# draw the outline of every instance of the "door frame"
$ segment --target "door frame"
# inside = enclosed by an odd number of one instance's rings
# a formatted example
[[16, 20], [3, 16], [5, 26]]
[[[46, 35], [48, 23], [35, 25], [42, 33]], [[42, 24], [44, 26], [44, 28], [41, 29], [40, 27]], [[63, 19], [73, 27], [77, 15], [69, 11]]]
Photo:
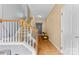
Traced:
[[[36, 27], [37, 29], [37, 24], [41, 24], [41, 33], [42, 31], [42, 29], [43, 25], [42, 27], [43, 23], [41, 22], [42, 23], [38, 22], [36, 23]], [[37, 33], [39, 34], [37, 35], [42, 35], [42, 33], [41, 34]]]

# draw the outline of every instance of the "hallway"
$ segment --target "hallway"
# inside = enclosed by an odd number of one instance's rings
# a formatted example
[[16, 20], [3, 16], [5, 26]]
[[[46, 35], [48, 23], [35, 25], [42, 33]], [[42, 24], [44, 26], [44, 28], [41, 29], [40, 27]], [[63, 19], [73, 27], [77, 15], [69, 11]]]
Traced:
[[56, 48], [55, 46], [51, 44], [49, 40], [43, 40], [40, 36], [38, 44], [38, 55], [60, 55], [60, 53]]

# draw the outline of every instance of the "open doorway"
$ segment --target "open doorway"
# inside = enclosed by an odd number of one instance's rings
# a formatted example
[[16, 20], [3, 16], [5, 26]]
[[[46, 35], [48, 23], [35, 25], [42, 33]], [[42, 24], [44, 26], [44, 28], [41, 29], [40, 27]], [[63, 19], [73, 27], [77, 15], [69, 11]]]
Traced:
[[41, 35], [42, 35], [42, 23], [36, 23], [36, 27], [38, 30], [38, 34]]

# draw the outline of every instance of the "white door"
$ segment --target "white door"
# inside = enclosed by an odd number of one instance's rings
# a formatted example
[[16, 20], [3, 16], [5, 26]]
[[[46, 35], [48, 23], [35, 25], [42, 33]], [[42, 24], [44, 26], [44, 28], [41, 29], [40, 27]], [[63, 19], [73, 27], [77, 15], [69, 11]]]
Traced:
[[72, 11], [73, 9], [72, 20], [72, 28], [73, 40], [73, 54], [79, 54], [79, 5], [73, 5]]
[[61, 49], [63, 54], [72, 54], [72, 5], [64, 5], [64, 9], [62, 11], [63, 14], [61, 16]]

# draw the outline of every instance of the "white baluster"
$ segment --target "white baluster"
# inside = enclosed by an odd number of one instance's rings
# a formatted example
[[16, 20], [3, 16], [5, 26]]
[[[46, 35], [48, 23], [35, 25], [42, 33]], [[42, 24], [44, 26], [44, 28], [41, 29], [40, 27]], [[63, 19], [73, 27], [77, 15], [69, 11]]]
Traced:
[[17, 21], [16, 28], [17, 26], [16, 31], [16, 38], [17, 42], [19, 42], [18, 39], [18, 32], [19, 34], [18, 30], [19, 31], [18, 27], [18, 23]]
[[21, 26], [20, 33], [20, 43], [22, 39], [22, 28]]
[[8, 42], [10, 42], [10, 21], [9, 24], [9, 38]]
[[32, 28], [30, 26], [30, 47], [32, 43], [31, 44], [32, 36]]
[[[2, 37], [2, 27], [1, 30], [1, 42], [0, 43], [2, 43], [3, 42]], [[2, 25], [2, 23], [0, 23], [1, 27]]]
[[7, 42], [6, 35], [6, 30], [5, 25], [6, 27], [6, 22], [2, 25], [4, 25], [3, 28], [3, 30], [4, 42]]
[[33, 47], [34, 49], [35, 42], [33, 38]]
[[[6, 25], [6, 29], [7, 33], [6, 34], [6, 39], [8, 43], [9, 39], [9, 23], [5, 22], [8, 23]], [[8, 28], [8, 29], [7, 30], [7, 28]]]
[[17, 32], [18, 34], [17, 29], [18, 26], [16, 22], [16, 29], [15, 33], [16, 31], [15, 38], [17, 43], [18, 41], [18, 40], [17, 34], [18, 36]]
[[24, 27], [24, 42], [26, 42], [26, 35], [27, 31], [26, 33], [26, 27]]
[[13, 42], [15, 42], [14, 35], [14, 23], [12, 23], [13, 25]]
[[25, 36], [25, 41], [27, 41], [27, 27], [25, 27], [25, 33], [26, 31]]
[[12, 22], [12, 41], [11, 42], [15, 41], [14, 40], [13, 36], [14, 30], [13, 32], [14, 27]]
[[5, 22], [5, 28], [4, 26], [5, 32], [5, 40], [7, 43], [7, 22]]
[[17, 39], [15, 38], [16, 28], [17, 27], [15, 21], [14, 23], [14, 42], [17, 42]]
[[22, 30], [23, 30], [21, 26], [20, 33], [20, 43], [22, 40]]
[[[5, 32], [5, 38], [3, 38], [5, 43], [6, 41], [7, 43], [7, 22], [5, 22], [5, 27], [3, 24], [3, 28], [4, 27], [2, 32]], [[4, 33], [3, 34], [4, 36]]]
[[31, 37], [32, 42], [31, 40], [31, 45], [33, 48], [33, 39]]
[[29, 38], [28, 40], [29, 34], [28, 25], [26, 31], [27, 29], [27, 45], [28, 43]]
[[9, 21], [9, 39], [8, 41], [10, 44], [11, 40], [11, 23]]
[[2, 30], [2, 44], [4, 42], [3, 35], [3, 23], [1, 24], [2, 28], [1, 27]]

